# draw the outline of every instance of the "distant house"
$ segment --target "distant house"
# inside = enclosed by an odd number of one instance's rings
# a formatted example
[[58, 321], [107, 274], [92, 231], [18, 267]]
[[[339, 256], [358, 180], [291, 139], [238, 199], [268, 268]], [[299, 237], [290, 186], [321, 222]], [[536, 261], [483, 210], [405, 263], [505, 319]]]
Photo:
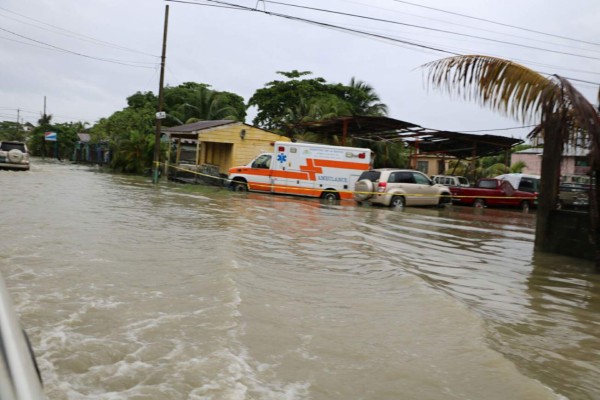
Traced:
[[78, 138], [79, 140], [75, 143], [72, 160], [77, 163], [85, 163], [104, 164], [110, 161], [109, 147], [108, 142], [91, 143], [91, 138], [89, 133], [77, 133]]
[[435, 154], [427, 154], [411, 153], [409, 161], [410, 167], [428, 175], [447, 174], [452, 173], [449, 170], [449, 162], [456, 159], [455, 157]]
[[[561, 164], [561, 175], [585, 175], [590, 171], [589, 154], [589, 150], [581, 147], [567, 147], [563, 152]], [[541, 166], [543, 151], [543, 147], [534, 147], [513, 153], [511, 157], [511, 163], [514, 164], [522, 160], [526, 165], [522, 172], [535, 175], [541, 175]]]
[[180, 176], [186, 172], [189, 179], [190, 174], [218, 176], [226, 176], [230, 167], [247, 164], [260, 153], [272, 151], [274, 141], [291, 141], [288, 137], [279, 135], [244, 123], [230, 120], [214, 120], [212, 121], [202, 121], [163, 129], [162, 132], [170, 138], [171, 145], [170, 161], [171, 167], [169, 173], [173, 176]]

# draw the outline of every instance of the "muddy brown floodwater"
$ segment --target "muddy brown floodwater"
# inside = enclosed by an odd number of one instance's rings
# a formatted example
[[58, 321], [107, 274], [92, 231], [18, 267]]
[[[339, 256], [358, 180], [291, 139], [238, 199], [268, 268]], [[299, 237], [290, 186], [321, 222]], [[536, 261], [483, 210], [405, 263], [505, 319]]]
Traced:
[[35, 160], [31, 172], [0, 171], [0, 267], [21, 320], [32, 341], [49, 399], [514, 399], [600, 399], [600, 278], [588, 262], [564, 257], [535, 254], [533, 250], [535, 215], [514, 211], [460, 207], [392, 209], [341, 204], [322, 204], [316, 200], [258, 194], [233, 193], [221, 188], [177, 185], [163, 180], [155, 187], [148, 178], [111, 175], [86, 167]]

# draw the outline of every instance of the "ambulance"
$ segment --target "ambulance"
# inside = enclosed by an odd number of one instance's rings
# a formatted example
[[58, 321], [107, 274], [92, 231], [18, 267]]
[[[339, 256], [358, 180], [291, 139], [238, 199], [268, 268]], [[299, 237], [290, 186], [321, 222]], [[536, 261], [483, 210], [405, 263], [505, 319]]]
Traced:
[[236, 191], [251, 191], [313, 197], [317, 197], [328, 200], [352, 199], [354, 185], [363, 170], [367, 170], [373, 166], [374, 156], [371, 149], [305, 143], [283, 142], [274, 142], [274, 150], [270, 153], [262, 153], [247, 165], [230, 168], [228, 174], [231, 188]]

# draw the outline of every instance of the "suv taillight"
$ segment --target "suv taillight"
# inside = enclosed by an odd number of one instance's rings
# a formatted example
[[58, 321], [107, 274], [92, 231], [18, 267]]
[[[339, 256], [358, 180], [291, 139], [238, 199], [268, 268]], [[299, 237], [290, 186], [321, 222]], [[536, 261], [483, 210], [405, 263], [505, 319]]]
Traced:
[[388, 182], [380, 182], [378, 183], [377, 192], [384, 192], [386, 191], [387, 183]]

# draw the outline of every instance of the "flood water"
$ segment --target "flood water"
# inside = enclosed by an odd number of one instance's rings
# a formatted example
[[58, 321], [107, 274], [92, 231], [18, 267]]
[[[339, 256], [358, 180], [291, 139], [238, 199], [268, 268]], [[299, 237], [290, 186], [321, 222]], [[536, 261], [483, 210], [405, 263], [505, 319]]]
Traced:
[[22, 322], [32, 341], [49, 399], [410, 399], [600, 399], [600, 276], [587, 261], [533, 253], [535, 215], [508, 210], [478, 209], [463, 207], [393, 209], [355, 206], [352, 202], [328, 205], [309, 199], [230, 192], [221, 188], [179, 185], [162, 180], [156, 187], [146, 178], [102, 173], [92, 168], [35, 161], [30, 172], [0, 171], [0, 267]]

